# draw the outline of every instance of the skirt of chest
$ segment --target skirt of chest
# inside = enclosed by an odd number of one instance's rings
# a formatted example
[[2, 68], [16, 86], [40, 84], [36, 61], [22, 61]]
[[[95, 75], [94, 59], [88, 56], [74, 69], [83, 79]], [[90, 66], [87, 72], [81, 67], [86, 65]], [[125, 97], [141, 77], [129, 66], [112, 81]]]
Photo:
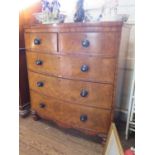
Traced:
[[45, 119], [52, 120], [64, 126], [75, 128], [89, 134], [98, 134], [102, 133], [107, 134], [112, 118], [113, 105], [115, 90], [116, 71], [117, 65], [117, 59], [119, 44], [120, 31], [117, 31], [117, 28], [113, 29], [116, 31], [110, 31], [94, 32], [80, 32], [72, 31], [71, 27], [68, 31], [57, 29], [52, 31], [48, 28], [31, 28], [25, 31], [25, 41], [27, 53], [27, 62], [31, 100], [32, 110], [39, 116]]

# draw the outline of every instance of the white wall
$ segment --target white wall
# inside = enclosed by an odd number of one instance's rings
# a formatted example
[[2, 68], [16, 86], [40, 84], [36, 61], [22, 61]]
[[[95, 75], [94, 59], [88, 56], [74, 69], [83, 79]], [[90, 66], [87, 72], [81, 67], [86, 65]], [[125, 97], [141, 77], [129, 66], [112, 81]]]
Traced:
[[[128, 110], [129, 104], [129, 98], [131, 86], [131, 82], [133, 77], [134, 70], [135, 56], [135, 38], [134, 36], [135, 32], [134, 24], [130, 24], [126, 23], [125, 26], [126, 24], [130, 28], [127, 35], [122, 35], [122, 38], [119, 57], [118, 74], [118, 79], [117, 83], [118, 87], [117, 87], [115, 113], [116, 119], [118, 119], [118, 118], [126, 122]], [[127, 45], [126, 47], [125, 43], [126, 45], [126, 40], [128, 40]], [[125, 27], [124, 25], [123, 29], [124, 31]], [[121, 34], [124, 34], [124, 32], [122, 31], [123, 33]]]
[[134, 22], [135, 18], [135, 1], [133, 0], [118, 0], [119, 5], [118, 8], [118, 14], [129, 14], [129, 22]]
[[[121, 87], [118, 93], [119, 93], [118, 95], [116, 107], [116, 114], [121, 113], [121, 115], [115, 115], [117, 116], [121, 116], [120, 120], [121, 119], [125, 121], [126, 121], [127, 114], [129, 105], [129, 95], [131, 87], [131, 82], [133, 75], [135, 59], [135, 24], [134, 26], [135, 18], [135, 4], [134, 0], [118, 0], [119, 4], [118, 9], [118, 14], [129, 14], [129, 18], [127, 24], [127, 25], [131, 26], [130, 31], [128, 45], [127, 51], [123, 51], [126, 53], [125, 60], [125, 64], [123, 68], [124, 69], [123, 82], [121, 83]], [[121, 78], [120, 81], [122, 80]]]
[[124, 82], [123, 92], [122, 97], [123, 97], [122, 104], [122, 108], [127, 110], [128, 108], [129, 94], [131, 86], [131, 83], [133, 75], [134, 68], [135, 58], [135, 40], [134, 35], [135, 31], [134, 33], [135, 29], [133, 24], [130, 32], [130, 36], [128, 48], [128, 51], [126, 59], [125, 73]]
[[[134, 13], [135, 7], [134, 0], [94, 0], [96, 1], [92, 0], [84, 0], [84, 9], [97, 8], [101, 9], [101, 8], [105, 3], [107, 1], [118, 1], [118, 14], [127, 14], [131, 15], [129, 16], [129, 20], [130, 22], [132, 21], [133, 23], [134, 19]], [[77, 0], [65, 1], [67, 0], [59, 0], [61, 5], [61, 6], [60, 10], [68, 14], [68, 16], [74, 17], [73, 16], [75, 12], [75, 7]]]

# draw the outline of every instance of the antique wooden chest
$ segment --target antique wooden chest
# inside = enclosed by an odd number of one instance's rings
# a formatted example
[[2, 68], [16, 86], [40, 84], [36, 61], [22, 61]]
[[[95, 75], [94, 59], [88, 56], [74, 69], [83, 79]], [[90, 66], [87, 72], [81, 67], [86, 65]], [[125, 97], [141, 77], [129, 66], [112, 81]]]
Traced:
[[91, 135], [102, 135], [106, 136], [113, 118], [113, 114], [115, 99], [115, 95], [117, 75], [117, 65], [120, 42], [122, 27], [122, 22], [104, 22], [102, 23], [76, 23], [52, 25], [36, 25], [25, 28], [25, 40], [28, 72], [31, 102], [31, 109], [34, 119], [41, 118], [54, 121], [61, 126], [69, 128], [74, 128]]

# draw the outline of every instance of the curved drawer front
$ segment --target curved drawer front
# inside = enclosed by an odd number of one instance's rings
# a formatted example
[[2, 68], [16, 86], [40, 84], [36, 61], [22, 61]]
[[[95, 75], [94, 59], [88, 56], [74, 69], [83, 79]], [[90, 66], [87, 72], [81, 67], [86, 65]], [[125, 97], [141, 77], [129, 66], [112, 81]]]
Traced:
[[[78, 104], [86, 105], [89, 106], [102, 108], [111, 109], [112, 100], [113, 88], [111, 85], [105, 84], [94, 83], [77, 81], [64, 79], [53, 77], [43, 75], [32, 72], [29, 72], [29, 81], [30, 89], [34, 90], [42, 94], [49, 96], [54, 97], [63, 101], [67, 101], [71, 103]], [[42, 83], [42, 86], [38, 85], [38, 82]]]
[[59, 36], [59, 48], [60, 52], [64, 53], [75, 54], [79, 53], [84, 54], [102, 54], [106, 56], [115, 56], [117, 55], [119, 42], [118, 41], [118, 36], [119, 34], [115, 32], [107, 32], [103, 33], [60, 33]]
[[[80, 57], [70, 56], [64, 56], [52, 55], [35, 53], [27, 52], [27, 54], [28, 68], [32, 70], [37, 72], [49, 74], [59, 76], [81, 80], [83, 80], [101, 82], [113, 83], [114, 79], [116, 61], [117, 60], [112, 58], [92, 57], [85, 56]], [[36, 65], [36, 60], [41, 60], [43, 63], [40, 65]]]
[[[27, 65], [29, 70], [30, 68], [30, 70], [42, 73], [52, 74], [53, 75], [58, 75], [56, 76], [60, 75], [60, 69], [59, 65], [60, 67], [59, 61], [60, 57], [55, 55], [42, 54], [40, 53], [26, 52], [27, 60]], [[42, 63], [38, 64], [39, 60]]]
[[38, 52], [45, 53], [57, 53], [57, 33], [25, 33], [26, 47], [26, 49], [29, 49], [34, 50]]
[[65, 102], [61, 102], [58, 100], [41, 95], [31, 91], [31, 96], [32, 110], [35, 110], [39, 115], [40, 116], [45, 119], [55, 120], [55, 121], [63, 123], [72, 126], [70, 127], [81, 128], [86, 129], [101, 133], [107, 133], [109, 128], [110, 122], [110, 112], [109, 110], [105, 110], [88, 107], [77, 105], [69, 104]]

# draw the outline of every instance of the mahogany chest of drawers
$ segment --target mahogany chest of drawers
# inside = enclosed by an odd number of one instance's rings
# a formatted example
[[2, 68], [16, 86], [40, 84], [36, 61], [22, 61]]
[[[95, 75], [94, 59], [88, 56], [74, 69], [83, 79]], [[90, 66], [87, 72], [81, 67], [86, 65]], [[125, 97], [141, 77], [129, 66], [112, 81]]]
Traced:
[[97, 135], [106, 135], [109, 129], [113, 116], [113, 111], [114, 107], [117, 73], [117, 64], [122, 26], [122, 22], [105, 22], [101, 23], [79, 23], [51, 25], [36, 25], [25, 28], [25, 40], [28, 72], [31, 102], [31, 109], [34, 119], [41, 118], [55, 121], [58, 124], [68, 128], [75, 128], [88, 134]]

